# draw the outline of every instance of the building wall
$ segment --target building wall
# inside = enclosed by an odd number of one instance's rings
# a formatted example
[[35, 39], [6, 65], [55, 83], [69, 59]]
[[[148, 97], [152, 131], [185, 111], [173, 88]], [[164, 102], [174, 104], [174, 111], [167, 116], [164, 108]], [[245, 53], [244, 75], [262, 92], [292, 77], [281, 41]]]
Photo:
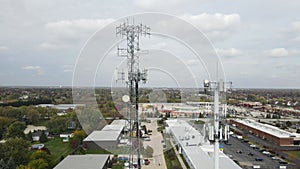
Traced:
[[283, 146], [289, 145], [293, 145], [293, 138], [280, 138], [270, 134], [256, 129], [251, 127], [238, 122], [233, 120], [230, 120], [230, 124], [235, 124], [237, 128], [238, 128], [244, 131], [251, 133], [256, 136], [269, 141], [278, 145]]
[[83, 144], [85, 148], [95, 150], [105, 149], [108, 150], [116, 149], [118, 146], [118, 142], [116, 141], [94, 141], [96, 142], [92, 141], [84, 141]]

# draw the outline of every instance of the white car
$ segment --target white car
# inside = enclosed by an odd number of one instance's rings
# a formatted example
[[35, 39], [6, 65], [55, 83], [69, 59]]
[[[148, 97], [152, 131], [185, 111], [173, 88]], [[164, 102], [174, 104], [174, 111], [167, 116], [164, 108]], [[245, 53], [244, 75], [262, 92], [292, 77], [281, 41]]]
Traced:
[[279, 158], [275, 156], [271, 158], [274, 160], [279, 160]]

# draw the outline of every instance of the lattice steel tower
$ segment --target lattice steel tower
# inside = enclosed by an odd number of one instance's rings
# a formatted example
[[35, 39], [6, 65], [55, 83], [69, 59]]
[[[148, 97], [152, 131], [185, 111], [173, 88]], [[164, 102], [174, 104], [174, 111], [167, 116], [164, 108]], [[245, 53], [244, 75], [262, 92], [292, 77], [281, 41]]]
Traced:
[[136, 124], [137, 149], [138, 161], [138, 168], [141, 169], [140, 148], [140, 131], [139, 127], [140, 123], [138, 110], [139, 108], [138, 104], [139, 104], [139, 81], [146, 82], [147, 70], [139, 70], [139, 55], [141, 52], [139, 44], [140, 42], [140, 36], [150, 36], [150, 28], [142, 24], [129, 24], [128, 21], [116, 27], [116, 35], [126, 39], [126, 44], [127, 44], [126, 48], [118, 48], [118, 55], [127, 57], [127, 66], [128, 72], [124, 72], [120, 73], [121, 75], [121, 79], [126, 81], [129, 87], [130, 101], [131, 105], [135, 107], [136, 119], [135, 118]]

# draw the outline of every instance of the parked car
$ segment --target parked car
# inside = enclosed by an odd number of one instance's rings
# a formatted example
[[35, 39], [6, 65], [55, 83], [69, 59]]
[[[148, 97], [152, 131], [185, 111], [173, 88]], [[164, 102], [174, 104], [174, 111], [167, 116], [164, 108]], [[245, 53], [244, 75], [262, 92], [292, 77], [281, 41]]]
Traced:
[[267, 151], [263, 151], [262, 153], [266, 155], [270, 155], [271, 153]]
[[249, 156], [253, 156], [254, 154], [250, 152], [251, 153], [248, 153]]
[[255, 161], [264, 161], [264, 159], [259, 157], [255, 158]]
[[289, 163], [285, 161], [280, 161], [279, 164], [285, 164], [285, 165]]

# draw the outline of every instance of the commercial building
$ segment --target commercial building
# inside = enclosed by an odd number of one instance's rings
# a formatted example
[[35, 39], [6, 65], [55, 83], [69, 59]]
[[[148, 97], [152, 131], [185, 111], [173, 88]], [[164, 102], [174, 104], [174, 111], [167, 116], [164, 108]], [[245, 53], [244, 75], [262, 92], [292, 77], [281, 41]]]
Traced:
[[120, 143], [121, 138], [121, 134], [125, 126], [123, 122], [123, 120], [114, 120], [117, 122], [113, 122], [111, 125], [107, 125], [102, 128], [102, 130], [98, 130], [94, 131], [87, 136], [83, 141], [84, 147], [90, 149], [102, 149], [113, 150], [117, 148], [119, 143]]
[[253, 120], [247, 119], [243, 119], [245, 120], [230, 120], [230, 124], [234, 125], [239, 129], [248, 133], [250, 133], [256, 136], [266, 140], [280, 146], [286, 146], [299, 145], [300, 143], [300, 134], [294, 133], [289, 132], [278, 128], [274, 126], [257, 122]]
[[56, 104], [58, 105], [50, 104], [40, 104], [35, 107], [53, 108], [58, 109], [60, 111], [65, 111], [69, 109], [75, 109], [77, 107], [81, 106], [81, 107], [86, 105], [82, 104]]
[[[184, 120], [167, 120], [166, 123], [168, 127], [166, 127], [166, 132], [171, 134], [179, 148], [179, 153], [181, 153], [185, 159], [191, 169], [209, 169], [214, 167], [214, 161], [213, 157], [214, 151], [213, 145], [206, 140], [203, 135]], [[220, 150], [219, 155], [220, 168], [225, 169], [241, 169], [241, 167], [239, 166], [221, 151]]]
[[109, 161], [109, 156], [108, 154], [94, 155], [88, 154], [90, 155], [70, 155], [68, 156], [59, 163], [54, 169], [107, 169], [108, 167], [107, 168]]

